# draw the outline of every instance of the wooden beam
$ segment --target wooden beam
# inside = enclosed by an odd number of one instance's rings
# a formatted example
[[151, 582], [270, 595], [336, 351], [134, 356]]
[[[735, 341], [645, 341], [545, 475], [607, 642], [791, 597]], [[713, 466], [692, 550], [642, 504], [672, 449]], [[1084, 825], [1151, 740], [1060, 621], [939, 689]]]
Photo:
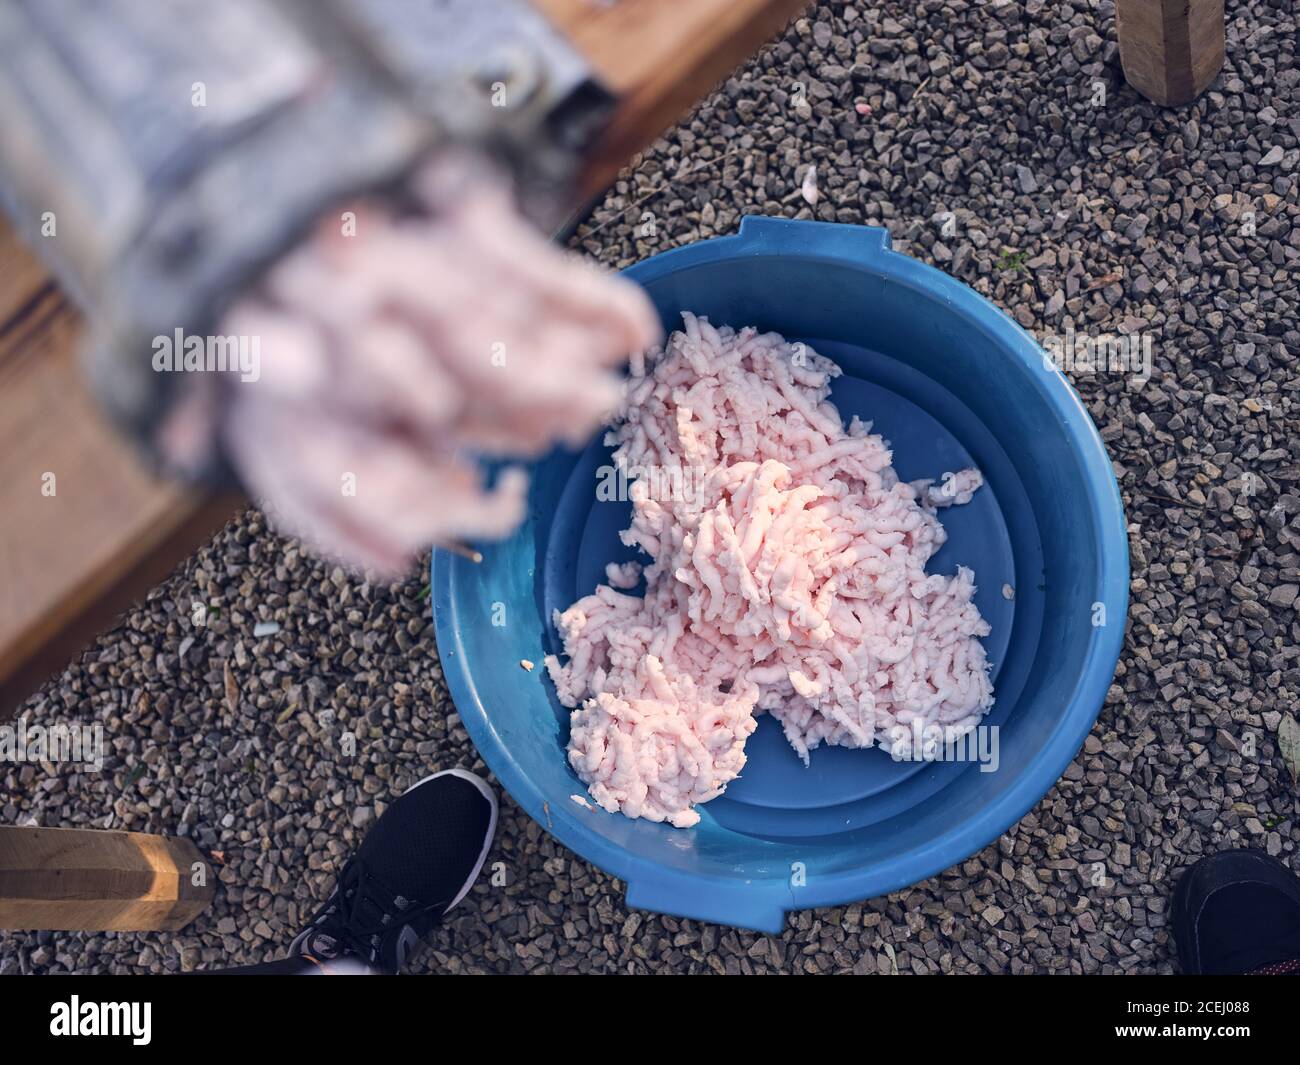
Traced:
[[59, 299], [57, 285], [0, 215], [0, 337], [21, 326], [24, 320], [39, 313], [42, 304], [51, 297]]
[[[0, 723], [12, 715], [23, 698], [230, 518], [240, 500], [192, 494], [150, 476], [102, 418], [79, 373], [76, 355], [78, 320], [46, 273], [0, 220]], [[607, 185], [623, 165], [803, 7], [807, 0], [623, 0], [599, 5], [585, 0], [535, 0], [621, 98], [614, 119], [592, 155], [576, 197], [585, 200]], [[55, 495], [41, 494], [46, 473], [55, 474]]]
[[1158, 105], [1181, 106], [1193, 101], [1214, 79], [1223, 65], [1225, 52], [1225, 21], [1223, 0], [1118, 0], [1116, 14], [1122, 67], [1127, 81], [1139, 92]]
[[189, 840], [132, 832], [0, 826], [0, 928], [12, 930], [108, 931], [180, 930], [208, 907], [212, 898], [216, 871]]
[[584, 192], [589, 196], [606, 188], [629, 159], [684, 114], [759, 47], [772, 38], [808, 4], [808, 0], [615, 0], [603, 4], [586, 0], [534, 0], [537, 4], [580, 50], [620, 101], [619, 111], [593, 152], [584, 177]]
[[[104, 420], [79, 371], [77, 355], [78, 318], [52, 284], [37, 284], [27, 300], [18, 299], [9, 285], [0, 288], [19, 309], [0, 330], [0, 590], [0, 720], [8, 719], [24, 696], [213, 533], [232, 513], [237, 499], [191, 493], [147, 474], [127, 445]], [[19, 248], [9, 247], [2, 276], [32, 277]]]

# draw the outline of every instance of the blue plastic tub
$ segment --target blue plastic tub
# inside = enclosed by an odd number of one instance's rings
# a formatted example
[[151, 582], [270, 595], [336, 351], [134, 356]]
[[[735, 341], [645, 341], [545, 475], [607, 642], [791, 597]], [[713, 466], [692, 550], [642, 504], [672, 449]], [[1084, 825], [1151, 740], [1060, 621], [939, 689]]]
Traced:
[[[533, 466], [528, 519], [509, 541], [481, 546], [482, 564], [438, 551], [432, 561], [432, 597], [439, 653], [452, 696], [479, 752], [516, 801], [560, 841], [626, 883], [629, 906], [772, 932], [780, 930], [788, 910], [846, 903], [899, 889], [951, 867], [1008, 830], [1052, 787], [1082, 744], [1102, 705], [1121, 647], [1127, 602], [1128, 555], [1122, 506], [1104, 446], [1071, 387], [1018, 325], [974, 292], [938, 271], [891, 250], [884, 229], [748, 217], [737, 234], [656, 255], [626, 272], [648, 292], [668, 329], [678, 328], [683, 308], [722, 324], [775, 330], [836, 359], [844, 370], [832, 394], [844, 418], [857, 412], [893, 443], [898, 474], [907, 480], [976, 465], [987, 483], [970, 504], [940, 512], [950, 540], [931, 562], [930, 572], [952, 573], [960, 562], [976, 572], [978, 606], [993, 628], [985, 643], [993, 667], [997, 702], [984, 724], [999, 725], [998, 770], [984, 773], [974, 762], [895, 762], [879, 750], [817, 749], [806, 770], [767, 717], [748, 743], [749, 764], [724, 796], [699, 808], [703, 820], [689, 831], [615, 815], [573, 801], [587, 792], [565, 761], [569, 712], [559, 705], [540, 660], [561, 648], [550, 618], [600, 582], [605, 562], [635, 557], [616, 537], [628, 522], [630, 504], [595, 501], [596, 468], [609, 460], [599, 439], [582, 452], [556, 451]], [[522, 658], [539, 664], [532, 674], [519, 667]]]

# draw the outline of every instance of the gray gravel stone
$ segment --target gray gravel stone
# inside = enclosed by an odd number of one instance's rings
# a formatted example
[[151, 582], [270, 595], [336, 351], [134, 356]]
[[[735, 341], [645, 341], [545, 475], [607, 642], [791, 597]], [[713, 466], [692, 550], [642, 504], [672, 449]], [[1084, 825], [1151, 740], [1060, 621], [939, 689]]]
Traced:
[[1281, 607], [1289, 607], [1293, 605], [1300, 590], [1300, 586], [1293, 584], [1285, 584], [1277, 586], [1270, 590], [1268, 597], [1270, 605]]

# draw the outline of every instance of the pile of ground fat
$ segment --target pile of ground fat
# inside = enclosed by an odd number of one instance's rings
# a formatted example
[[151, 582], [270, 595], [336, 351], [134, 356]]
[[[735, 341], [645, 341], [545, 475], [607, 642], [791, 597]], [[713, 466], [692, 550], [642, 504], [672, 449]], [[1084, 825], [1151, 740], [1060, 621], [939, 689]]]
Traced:
[[[994, 701], [982, 637], [990, 631], [973, 602], [974, 574], [963, 567], [952, 577], [925, 573], [926, 563], [947, 539], [936, 508], [968, 502], [983, 480], [976, 469], [946, 474], [941, 481], [900, 482], [887, 443], [855, 416], [846, 429], [828, 396], [839, 367], [804, 344], [752, 329], [717, 328], [688, 313], [663, 350], [634, 358], [620, 416], [606, 438], [633, 502], [633, 523], [620, 536], [652, 561], [609, 566], [606, 583], [554, 617], [568, 663], [548, 655], [545, 665], [571, 718], [570, 762], [596, 802], [606, 810], [689, 828], [700, 819], [694, 806], [719, 796], [745, 765], [745, 744], [762, 712], [773, 714], [804, 763], [819, 744], [892, 749], [893, 738], [921, 723], [966, 732]], [[643, 575], [645, 596], [630, 594]]]

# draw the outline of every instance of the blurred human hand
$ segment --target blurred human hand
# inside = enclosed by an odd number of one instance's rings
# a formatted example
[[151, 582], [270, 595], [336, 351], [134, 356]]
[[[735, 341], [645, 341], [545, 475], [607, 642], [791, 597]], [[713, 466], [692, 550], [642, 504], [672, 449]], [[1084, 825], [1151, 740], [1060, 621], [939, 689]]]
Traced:
[[518, 215], [506, 180], [471, 155], [439, 156], [412, 183], [422, 213], [401, 216], [377, 202], [350, 207], [354, 228], [331, 217], [231, 308], [219, 331], [259, 340], [261, 366], [257, 380], [223, 382], [224, 403], [196, 393], [179, 405], [160, 435], [160, 445], [179, 466], [203, 439], [205, 419], [213, 425], [243, 483], [276, 524], [325, 555], [386, 575], [397, 575], [427, 545], [463, 537], [505, 536], [524, 517], [526, 477], [510, 468], [486, 491], [474, 455], [528, 458], [559, 442], [582, 444], [617, 406], [621, 384], [616, 368], [629, 354], [653, 345], [661, 336], [658, 318], [640, 288], [552, 245]]

